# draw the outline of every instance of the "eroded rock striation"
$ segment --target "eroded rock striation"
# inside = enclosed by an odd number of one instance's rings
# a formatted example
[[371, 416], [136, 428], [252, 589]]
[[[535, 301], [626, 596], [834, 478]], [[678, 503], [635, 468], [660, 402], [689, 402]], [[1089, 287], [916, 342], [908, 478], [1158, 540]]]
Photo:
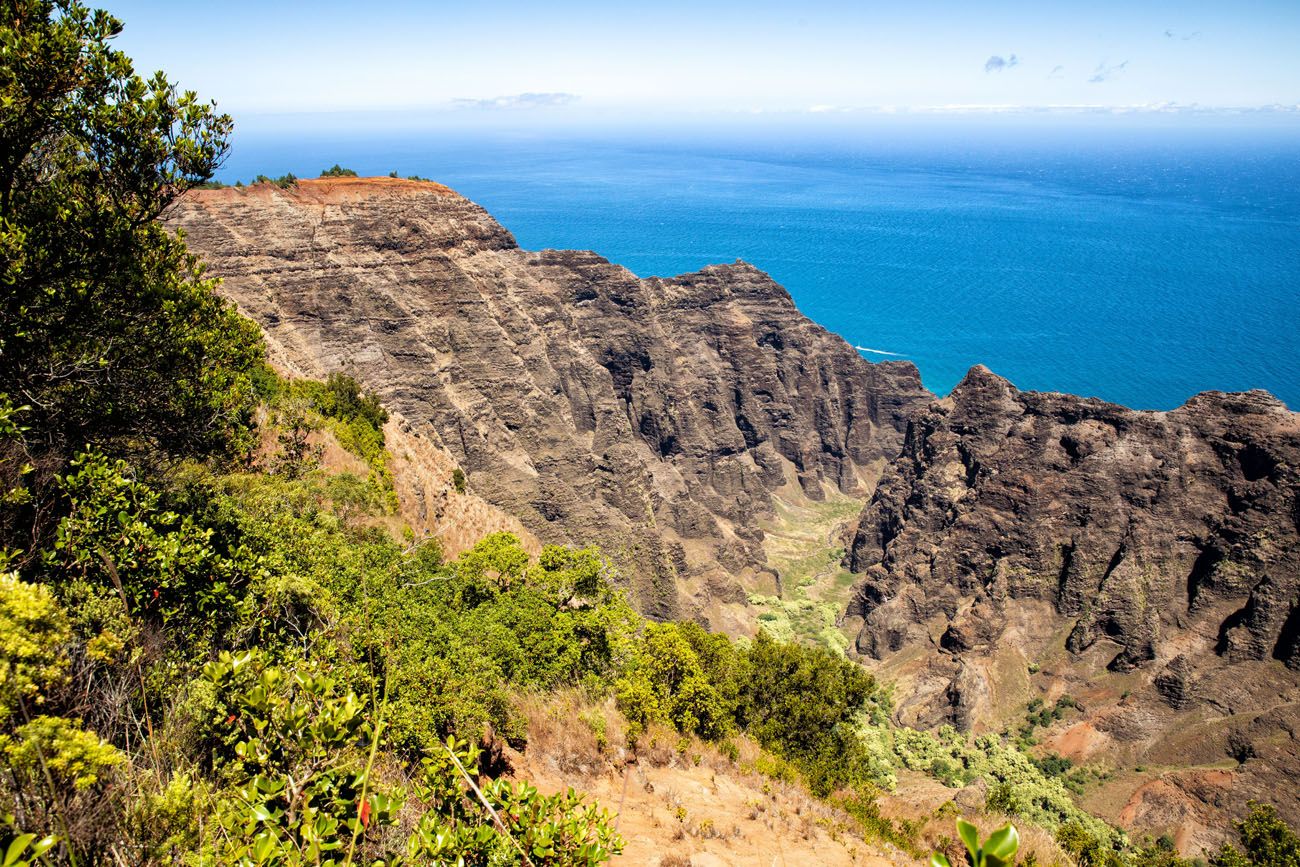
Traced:
[[[1158, 816], [1145, 824], [1214, 823], [1225, 806], [1239, 812], [1248, 796], [1267, 797], [1293, 818], [1300, 817], [1300, 800], [1274, 794], [1300, 767], [1300, 750], [1293, 735], [1300, 708], [1300, 417], [1266, 392], [1202, 393], [1171, 412], [1143, 412], [1069, 395], [1021, 392], [983, 367], [975, 367], [953, 392], [914, 419], [902, 449], [861, 515], [846, 562], [861, 575], [846, 615], [860, 626], [856, 651], [911, 683], [898, 711], [903, 722], [921, 725], [953, 724], [985, 730], [1023, 723], [1027, 700], [1071, 693], [1084, 709], [1052, 744], [1078, 761], [1217, 767], [1233, 757], [1242, 763], [1236, 772], [1165, 778], [1166, 796], [1157, 812], [1138, 789], [1123, 821], [1141, 822], [1144, 808]], [[1226, 780], [1231, 794], [1200, 785], [1209, 778]], [[1179, 811], [1169, 807], [1173, 791], [1180, 792]]]
[[929, 400], [911, 363], [868, 363], [846, 343], [799, 314], [787, 292], [759, 270], [741, 261], [670, 279], [641, 279], [590, 251], [525, 251], [479, 206], [437, 184], [390, 179], [307, 180], [286, 191], [271, 185], [190, 193], [167, 216], [223, 281], [221, 290], [264, 327], [274, 358], [289, 370], [314, 376], [345, 369], [450, 453], [467, 474], [472, 491], [517, 517], [545, 542], [599, 542], [625, 566], [643, 610], [658, 616], [700, 614], [719, 601], [744, 604], [737, 577], [764, 568], [758, 519], [771, 512], [771, 492], [791, 482], [815, 500], [829, 487], [866, 496], [884, 462], [898, 453], [910, 410]]
[[939, 614], [948, 620], [938, 645], [957, 653], [992, 644], [999, 638], [999, 609], [1013, 599], [1043, 599], [1073, 624], [1065, 647], [1076, 656], [1102, 642], [1114, 651], [1106, 667], [1120, 672], [1177, 656], [1172, 641], [1196, 621], [1213, 625], [1214, 643], [1201, 649], [1232, 660], [1274, 658], [1300, 670], [1300, 417], [1267, 393], [1203, 393], [1173, 412], [1136, 412], [1106, 402], [1059, 394], [1025, 393], [979, 366], [952, 393], [915, 420], [899, 457], [863, 513], [848, 558], [852, 570], [865, 573], [853, 609], [865, 620], [857, 648], [877, 658], [925, 635], [920, 625]]

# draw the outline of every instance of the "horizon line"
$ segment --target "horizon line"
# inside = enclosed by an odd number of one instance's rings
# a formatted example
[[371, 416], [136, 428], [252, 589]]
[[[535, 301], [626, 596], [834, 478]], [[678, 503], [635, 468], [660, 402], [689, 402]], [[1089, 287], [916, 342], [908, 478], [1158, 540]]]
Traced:
[[506, 96], [489, 99], [459, 98], [444, 102], [405, 106], [284, 109], [224, 109], [218, 104], [218, 109], [250, 118], [316, 115], [354, 115], [415, 114], [454, 117], [498, 117], [543, 116], [558, 118], [596, 118], [634, 111], [645, 117], [677, 116], [685, 118], [783, 116], [843, 116], [954, 115], [1058, 114], [1067, 115], [1096, 114], [1130, 115], [1135, 114], [1168, 115], [1300, 115], [1300, 103], [1271, 103], [1239, 105], [1215, 105], [1171, 102], [1153, 103], [1064, 103], [1060, 104], [974, 103], [851, 106], [831, 104], [815, 104], [799, 107], [651, 107], [643, 105], [583, 103], [576, 97], [561, 104], [501, 105]]

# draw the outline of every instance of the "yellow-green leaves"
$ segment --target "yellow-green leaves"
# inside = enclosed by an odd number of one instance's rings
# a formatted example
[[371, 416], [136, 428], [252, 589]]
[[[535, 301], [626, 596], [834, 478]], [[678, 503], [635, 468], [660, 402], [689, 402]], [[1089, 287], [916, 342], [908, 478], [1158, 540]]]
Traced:
[[42, 692], [65, 677], [68, 662], [62, 648], [70, 639], [70, 630], [66, 616], [47, 588], [19, 580], [16, 573], [0, 573], [0, 723], [12, 715], [21, 700], [40, 705], [42, 701]]
[[126, 757], [115, 748], [81, 726], [81, 720], [39, 715], [30, 722], [18, 727], [13, 737], [3, 745], [11, 766], [37, 781], [44, 775], [43, 764], [57, 786], [82, 791], [94, 785], [106, 771], [123, 763]]

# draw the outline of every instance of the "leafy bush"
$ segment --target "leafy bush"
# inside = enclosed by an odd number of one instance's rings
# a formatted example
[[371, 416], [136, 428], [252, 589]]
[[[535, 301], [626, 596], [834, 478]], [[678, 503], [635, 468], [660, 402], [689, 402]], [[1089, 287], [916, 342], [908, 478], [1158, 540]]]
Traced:
[[1279, 818], [1275, 806], [1250, 802], [1250, 813], [1246, 819], [1234, 823], [1241, 845], [1240, 851], [1230, 843], [1225, 843], [1211, 863], [1217, 867], [1300, 867], [1300, 836]]
[[761, 631], [748, 651], [748, 665], [740, 692], [739, 722], [764, 746], [777, 751], [796, 762], [806, 774], [815, 793], [826, 794], [837, 788], [869, 782], [865, 769], [871, 762], [858, 731], [876, 687], [874, 679], [860, 666], [821, 648], [777, 643]]
[[680, 731], [708, 738], [722, 738], [732, 729], [735, 711], [734, 703], [729, 705], [708, 678], [695, 650], [676, 624], [647, 624], [635, 647], [633, 660], [628, 670], [615, 686], [620, 707], [631, 724], [629, 736], [633, 741], [651, 720], [671, 723]]
[[278, 177], [274, 178], [259, 173], [253, 180], [252, 184], [270, 184], [286, 190], [296, 186], [298, 178], [290, 172]]
[[[0, 787], [0, 835], [6, 859], [34, 862], [45, 855], [66, 854], [74, 845], [67, 832], [70, 816], [93, 816], [115, 800], [109, 795], [108, 776], [126, 760], [121, 752], [84, 727], [80, 719], [57, 715], [56, 703], [49, 694], [68, 680], [70, 664], [65, 651], [72, 634], [67, 616], [47, 588], [21, 581], [14, 573], [0, 574], [0, 752], [7, 772]], [[96, 836], [101, 829], [92, 825], [86, 830], [78, 829], [83, 836]], [[36, 837], [57, 826], [61, 837]], [[49, 709], [52, 713], [35, 714], [36, 708]]]
[[58, 526], [52, 547], [44, 559], [56, 582], [79, 581], [91, 584], [90, 594], [101, 598], [120, 596], [128, 607], [128, 616], [150, 620], [170, 630], [175, 638], [184, 641], [192, 652], [205, 646], [212, 634], [223, 632], [238, 616], [248, 575], [241, 565], [219, 554], [212, 545], [212, 530], [163, 507], [159, 492], [133, 478], [129, 464], [90, 452], [73, 461], [72, 472], [60, 479], [67, 501], [67, 514]]
[[68, 661], [62, 650], [71, 637], [68, 619], [47, 587], [21, 582], [15, 572], [0, 573], [0, 724], [7, 722], [24, 705], [37, 707], [43, 703], [45, 691], [67, 678]]
[[357, 177], [357, 173], [353, 170], [345, 168], [337, 163], [331, 167], [323, 170], [320, 174], [321, 179], [322, 178]]
[[209, 826], [203, 861], [212, 864], [318, 864], [328, 857], [334, 864], [345, 851], [350, 862], [358, 840], [374, 825], [389, 825], [398, 802], [390, 795], [374, 791], [370, 784], [371, 765], [362, 749], [377, 745], [381, 726], [367, 715], [370, 706], [352, 691], [341, 692], [332, 678], [309, 671], [287, 672], [267, 664], [263, 653], [247, 652], [236, 655], [226, 653], [203, 669], [203, 677], [228, 704], [228, 716], [210, 721], [218, 730], [220, 770], [231, 786], [217, 804], [216, 821]]
[[48, 774], [55, 786], [67, 790], [83, 791], [95, 785], [105, 773], [126, 759], [119, 751], [82, 727], [81, 721], [54, 716], [39, 716], [15, 729], [14, 734], [0, 739], [10, 772], [25, 779], [29, 786], [41, 786], [43, 775]]
[[414, 787], [417, 798], [428, 807], [410, 840], [411, 864], [503, 864], [520, 862], [519, 856], [526, 855], [533, 864], [560, 867], [595, 867], [621, 851], [624, 842], [614, 830], [610, 814], [586, 802], [573, 790], [547, 797], [526, 782], [514, 783], [499, 778], [479, 787], [473, 781], [479, 770], [479, 748], [449, 739], [442, 749], [423, 760], [424, 779]]
[[[248, 371], [264, 354], [257, 328], [216, 295], [198, 260], [155, 219], [182, 193], [208, 179], [227, 153], [231, 119], [191, 92], [180, 91], [161, 74], [146, 79], [136, 74], [128, 57], [111, 47], [121, 23], [74, 0], [20, 0], [8, 5], [0, 29], [5, 48], [4, 75], [0, 77], [0, 162], [5, 166], [4, 195], [0, 205], [0, 332], [4, 361], [0, 366], [0, 394], [23, 395], [31, 436], [21, 437], [34, 466], [54, 470], [89, 442], [115, 453], [157, 448], [170, 455], [241, 455], [251, 444], [252, 395]], [[26, 510], [19, 520], [30, 522], [42, 513]]]
[[1074, 819], [1061, 824], [1056, 830], [1055, 839], [1062, 849], [1073, 858], [1082, 867], [1126, 867], [1121, 852], [1121, 848], [1116, 841], [1098, 833], [1081, 821]]
[[879, 783], [881, 774], [889, 774], [888, 761], [871, 752], [861, 730], [869, 700], [875, 695], [875, 682], [863, 668], [823, 649], [776, 642], [763, 632], [746, 648], [691, 624], [647, 624], [634, 645], [630, 663], [615, 687], [620, 707], [633, 725], [633, 737], [651, 720], [669, 723], [684, 732], [718, 740], [737, 728], [749, 732], [762, 746], [795, 763], [818, 794], [867, 782]]
[[[404, 792], [378, 785], [374, 778], [375, 758], [384, 733], [383, 705], [340, 690], [332, 677], [308, 671], [289, 672], [268, 664], [262, 653], [226, 654], [204, 668], [204, 679], [229, 700], [228, 716], [213, 720], [221, 735], [222, 774], [232, 783], [217, 805], [216, 822], [208, 825], [199, 863], [206, 865], [245, 864], [307, 865], [360, 863], [390, 865], [511, 863], [522, 852], [536, 865], [597, 866], [623, 846], [607, 815], [572, 791], [545, 797], [529, 784], [495, 780], [479, 785], [479, 749], [451, 738], [426, 753], [408, 801]], [[404, 853], [396, 848], [391, 832], [405, 803], [418, 814]]]

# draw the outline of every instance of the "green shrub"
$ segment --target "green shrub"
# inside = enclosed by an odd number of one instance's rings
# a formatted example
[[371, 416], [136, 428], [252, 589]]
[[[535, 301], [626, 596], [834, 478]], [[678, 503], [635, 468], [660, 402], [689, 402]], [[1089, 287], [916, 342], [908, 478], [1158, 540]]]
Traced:
[[835, 789], [868, 781], [866, 770], [871, 761], [858, 730], [876, 688], [874, 679], [860, 666], [824, 649], [774, 641], [762, 630], [750, 646], [739, 692], [738, 721], [764, 746], [785, 755], [802, 768], [815, 792], [823, 795]]
[[735, 707], [727, 703], [708, 677], [696, 651], [677, 623], [646, 624], [633, 650], [634, 656], [627, 670], [614, 686], [620, 707], [631, 724], [630, 738], [635, 739], [650, 721], [667, 722], [683, 732], [709, 738], [722, 738], [732, 729]]
[[383, 723], [371, 717], [375, 709], [351, 691], [341, 691], [333, 678], [307, 670], [288, 672], [268, 664], [263, 653], [247, 652], [238, 655], [226, 653], [204, 667], [203, 677], [225, 701], [227, 717], [212, 720], [219, 745], [219, 771], [231, 784], [218, 802], [214, 821], [207, 825], [202, 864], [319, 864], [326, 857], [337, 863], [345, 851], [350, 862], [358, 840], [391, 823], [400, 800], [391, 793], [378, 791], [371, 781], [371, 766]]
[[546, 797], [527, 782], [514, 783], [500, 778], [477, 787], [472, 780], [478, 776], [480, 752], [475, 745], [449, 740], [441, 750], [423, 759], [424, 780], [415, 787], [415, 795], [426, 808], [410, 841], [411, 867], [421, 864], [519, 864], [525, 855], [533, 864], [560, 867], [595, 867], [621, 851], [624, 842], [614, 829], [611, 816], [596, 806], [586, 803], [574, 790]]
[[321, 179], [322, 178], [357, 177], [357, 171], [342, 167], [336, 163], [331, 167], [323, 170], [320, 174]]
[[84, 728], [80, 720], [54, 716], [37, 716], [29, 722], [17, 727], [12, 736], [0, 739], [10, 772], [26, 780], [29, 786], [40, 788], [44, 782], [43, 778], [47, 773], [56, 787], [80, 792], [93, 787], [109, 770], [125, 762], [125, 755]]
[[1250, 802], [1250, 813], [1246, 819], [1234, 823], [1241, 845], [1240, 851], [1230, 843], [1225, 843], [1212, 861], [1214, 867], [1291, 867], [1300, 867], [1300, 836], [1279, 818], [1276, 808], [1271, 805]]
[[162, 625], [191, 652], [200, 651], [214, 636], [222, 633], [240, 617], [249, 577], [243, 565], [221, 555], [213, 546], [213, 531], [198, 524], [193, 518], [164, 508], [160, 492], [135, 478], [128, 463], [88, 452], [73, 461], [71, 472], [60, 480], [66, 500], [66, 514], [58, 527], [51, 551], [46, 551], [45, 566], [57, 584], [77, 580], [90, 584], [88, 595], [110, 600], [120, 596], [128, 605], [127, 615]]
[[258, 174], [254, 179], [253, 184], [270, 184], [286, 190], [296, 186], [299, 179], [290, 172], [276, 178], [272, 178], [262, 174]]
[[495, 780], [479, 785], [478, 747], [451, 739], [435, 745], [421, 761], [421, 773], [409, 794], [419, 817], [406, 845], [397, 849], [390, 831], [407, 793], [378, 785], [373, 778], [374, 760], [383, 737], [383, 706], [341, 690], [333, 678], [309, 670], [289, 671], [268, 665], [262, 653], [226, 654], [204, 668], [204, 680], [225, 698], [227, 715], [212, 722], [219, 731], [218, 768], [231, 785], [217, 802], [215, 821], [206, 825], [200, 865], [251, 864], [304, 865], [353, 863], [380, 864], [511, 863], [521, 851], [540, 865], [597, 865], [619, 851], [622, 844], [608, 816], [572, 791], [545, 797], [529, 784]]
[[21, 581], [14, 572], [0, 572], [0, 725], [20, 712], [20, 704], [38, 708], [44, 701], [45, 692], [66, 678], [69, 662], [63, 650], [71, 637], [71, 630], [65, 614], [47, 587]]

